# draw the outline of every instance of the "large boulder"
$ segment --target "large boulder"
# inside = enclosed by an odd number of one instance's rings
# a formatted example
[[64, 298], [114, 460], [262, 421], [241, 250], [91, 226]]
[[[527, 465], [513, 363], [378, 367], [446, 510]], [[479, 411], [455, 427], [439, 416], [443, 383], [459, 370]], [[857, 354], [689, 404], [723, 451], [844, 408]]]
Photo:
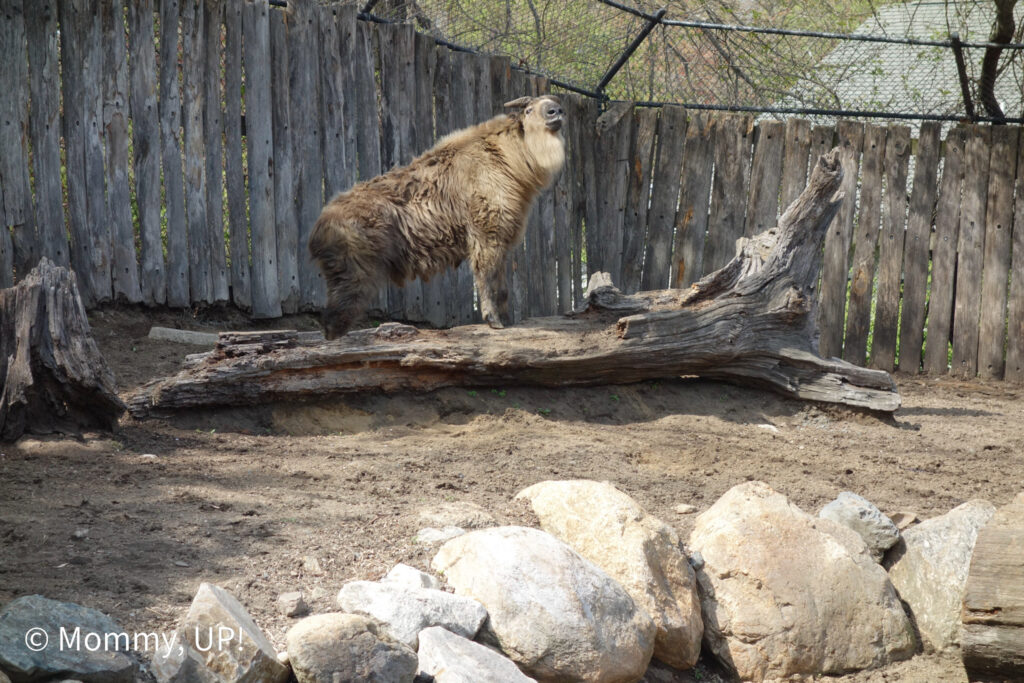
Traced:
[[291, 628], [286, 635], [288, 657], [298, 683], [333, 683], [337, 681], [371, 681], [375, 683], [409, 683], [416, 675], [418, 666], [415, 652], [407, 646], [392, 639], [377, 621], [361, 615], [338, 613], [328, 613], [307, 617]]
[[499, 527], [471, 532], [447, 542], [436, 555], [431, 566], [443, 575], [458, 594], [470, 596], [482, 602], [490, 615], [481, 634], [501, 649], [529, 675], [540, 681], [574, 681], [600, 683], [635, 681], [642, 676], [653, 651], [655, 627], [649, 616], [613, 578], [561, 541], [540, 530], [521, 527]]
[[235, 683], [283, 683], [288, 677], [289, 669], [278, 660], [276, 649], [238, 600], [224, 589], [210, 583], [202, 583], [178, 630], [178, 642], [182, 647], [162, 652], [153, 658], [153, 672], [159, 683], [172, 683], [207, 679]]
[[985, 500], [972, 500], [939, 517], [927, 520], [905, 531], [902, 542], [894, 550], [895, 559], [889, 569], [890, 579], [904, 602], [908, 605], [915, 620], [924, 645], [937, 651], [960, 643], [961, 608], [972, 555], [979, 530], [985, 525], [995, 512], [994, 506]]
[[798, 675], [838, 673], [874, 667], [914, 655], [917, 645], [914, 631], [884, 570], [872, 559], [860, 537], [844, 526], [806, 514], [763, 482], [752, 481], [732, 488], [696, 520], [689, 547], [700, 553], [704, 564], [698, 572], [702, 598], [706, 644], [711, 652], [742, 679], [756, 681]]
[[863, 540], [876, 561], [880, 561], [887, 550], [897, 543], [900, 537], [899, 530], [894, 522], [868, 500], [853, 492], [845, 491], [819, 511], [819, 517], [832, 520], [855, 531]]
[[13, 600], [0, 611], [0, 669], [7, 672], [14, 683], [22, 683], [61, 676], [87, 682], [117, 683], [133, 681], [138, 664], [127, 653], [132, 647], [129, 637], [111, 618], [97, 610], [72, 603], [51, 600], [39, 595], [30, 595]]
[[419, 638], [418, 658], [420, 672], [432, 676], [436, 683], [530, 683], [535, 681], [521, 672], [513, 662], [490, 648], [452, 633], [443, 628], [434, 626], [422, 631]]
[[653, 619], [656, 629], [654, 657], [676, 668], [691, 668], [699, 657], [703, 628], [695, 576], [676, 531], [660, 520], [646, 513], [636, 501], [607, 482], [576, 480], [572, 481], [546, 481], [530, 486], [515, 497], [529, 501], [544, 530], [559, 538], [618, 581], [630, 595]]
[[429, 588], [416, 588], [392, 582], [353, 581], [343, 586], [337, 597], [337, 604], [342, 611], [370, 616], [383, 623], [392, 637], [414, 649], [418, 647], [418, 634], [424, 629], [431, 626], [439, 626], [470, 639], [474, 638], [487, 616], [485, 608], [477, 600]]

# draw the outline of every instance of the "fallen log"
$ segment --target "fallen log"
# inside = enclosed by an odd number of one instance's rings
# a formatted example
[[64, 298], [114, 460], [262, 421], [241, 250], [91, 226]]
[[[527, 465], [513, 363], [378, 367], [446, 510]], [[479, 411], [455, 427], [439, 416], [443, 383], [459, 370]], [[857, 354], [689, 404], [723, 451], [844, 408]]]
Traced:
[[44, 258], [18, 285], [0, 291], [0, 441], [15, 440], [24, 433], [43, 434], [52, 433], [77, 434], [86, 429], [113, 429], [125, 408], [115, 389], [114, 378], [91, 336], [89, 324], [79, 294], [74, 273]]
[[800, 399], [844, 404], [880, 411], [897, 410], [901, 399], [889, 374], [817, 356], [816, 290], [824, 234], [842, 199], [837, 192], [842, 173], [836, 150], [818, 160], [806, 189], [780, 219], [779, 226], [739, 243], [737, 257], [687, 290], [667, 290], [623, 296], [603, 273], [591, 278], [586, 308], [566, 316], [531, 319], [516, 327], [495, 330], [481, 324], [434, 331], [394, 324], [353, 332], [333, 342], [311, 342], [292, 332], [223, 334], [213, 352], [195, 355], [177, 375], [147, 384], [127, 399], [129, 411], [136, 416], [189, 408], [312, 399], [355, 391], [426, 391], [448, 386], [540, 385], [550, 387], [639, 382], [648, 379], [692, 375], [763, 387]]
[[963, 600], [961, 645], [964, 665], [971, 681], [1024, 681], [1024, 493], [1020, 493], [1010, 504], [999, 509], [979, 533], [973, 552]]

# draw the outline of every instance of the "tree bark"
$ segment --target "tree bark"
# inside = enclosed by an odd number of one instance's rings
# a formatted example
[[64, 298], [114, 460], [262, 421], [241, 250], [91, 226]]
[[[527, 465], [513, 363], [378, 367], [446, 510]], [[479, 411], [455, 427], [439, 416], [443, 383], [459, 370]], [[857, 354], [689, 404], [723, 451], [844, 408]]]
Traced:
[[113, 429], [125, 407], [115, 390], [114, 378], [91, 336], [89, 324], [80, 297], [74, 273], [44, 258], [17, 286], [0, 291], [0, 440], [15, 440], [24, 433], [44, 434], [56, 432], [76, 435], [83, 429]]
[[515, 384], [555, 387], [635, 382], [654, 378], [693, 375], [767, 388], [792, 397], [893, 412], [901, 399], [889, 374], [817, 356], [816, 290], [824, 235], [843, 198], [837, 191], [842, 174], [837, 149], [819, 159], [806, 189], [782, 216], [777, 227], [738, 243], [738, 253], [728, 265], [686, 289], [622, 295], [602, 272], [592, 277], [584, 309], [566, 316], [533, 319], [502, 331], [479, 325], [432, 331], [395, 324], [354, 332], [332, 342], [312, 341], [293, 332], [223, 334], [213, 352], [192, 356], [179, 374], [143, 386], [127, 400], [129, 411], [136, 416], [190, 408], [318, 398], [354, 391], [426, 391], [448, 386], [505, 386]]
[[[1003, 47], [987, 47], [983, 56], [981, 72], [979, 80], [979, 98], [988, 115], [998, 120], [1004, 119], [1005, 115], [995, 95], [994, 89], [998, 73], [998, 67], [999, 59], [1003, 51]], [[996, 11], [996, 16], [989, 39], [990, 43], [1006, 44], [1012, 40], [1015, 30], [1014, 10], [1017, 0], [994, 0]]]

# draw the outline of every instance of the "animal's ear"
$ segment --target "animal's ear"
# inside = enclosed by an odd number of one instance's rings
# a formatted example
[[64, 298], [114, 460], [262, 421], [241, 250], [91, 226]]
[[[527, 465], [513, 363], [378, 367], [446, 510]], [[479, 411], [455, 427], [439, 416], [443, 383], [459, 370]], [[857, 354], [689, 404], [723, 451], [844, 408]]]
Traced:
[[533, 98], [528, 96], [524, 96], [514, 100], [507, 102], [503, 105], [505, 109], [518, 108], [524, 108]]

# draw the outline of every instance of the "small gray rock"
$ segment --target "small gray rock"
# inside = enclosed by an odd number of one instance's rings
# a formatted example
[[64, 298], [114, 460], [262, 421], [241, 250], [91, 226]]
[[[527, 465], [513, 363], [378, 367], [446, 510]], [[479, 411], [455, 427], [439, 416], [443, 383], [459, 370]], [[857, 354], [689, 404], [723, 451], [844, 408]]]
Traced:
[[292, 617], [303, 616], [308, 613], [309, 609], [304, 599], [303, 593], [298, 591], [282, 593], [277, 599], [278, 611], [285, 616]]
[[837, 498], [822, 508], [819, 514], [820, 518], [831, 520], [849, 528], [858, 533], [876, 561], [880, 561], [886, 551], [899, 540], [899, 530], [893, 521], [885, 515], [870, 501], [852, 492], [846, 491], [839, 494]]
[[416, 648], [419, 631], [431, 626], [441, 626], [457, 634], [470, 639], [474, 638], [487, 616], [487, 612], [483, 605], [474, 599], [428, 588], [414, 588], [390, 582], [379, 583], [364, 581], [354, 581], [343, 586], [337, 598], [337, 604], [345, 612], [367, 615], [382, 622], [392, 637], [412, 648]]
[[535, 679], [526, 677], [512, 661], [485, 646], [454, 634], [441, 627], [430, 627], [420, 633], [418, 654], [420, 672], [433, 676], [436, 683], [536, 683]]
[[19, 683], [57, 676], [73, 677], [88, 683], [131, 683], [137, 668], [135, 660], [126, 653], [130, 645], [129, 637], [122, 628], [102, 612], [75, 604], [51, 600], [38, 594], [19, 598], [7, 604], [0, 612], [0, 667]]
[[375, 683], [409, 683], [415, 676], [418, 668], [416, 654], [411, 648], [393, 640], [375, 620], [361, 615], [336, 613], [326, 613], [305, 618], [290, 629], [286, 635], [287, 649], [292, 668], [298, 683], [333, 683], [337, 681], [371, 681]]
[[384, 582], [388, 582], [415, 588], [425, 588], [441, 590], [441, 582], [435, 577], [408, 565], [400, 563], [394, 566], [382, 580]]

